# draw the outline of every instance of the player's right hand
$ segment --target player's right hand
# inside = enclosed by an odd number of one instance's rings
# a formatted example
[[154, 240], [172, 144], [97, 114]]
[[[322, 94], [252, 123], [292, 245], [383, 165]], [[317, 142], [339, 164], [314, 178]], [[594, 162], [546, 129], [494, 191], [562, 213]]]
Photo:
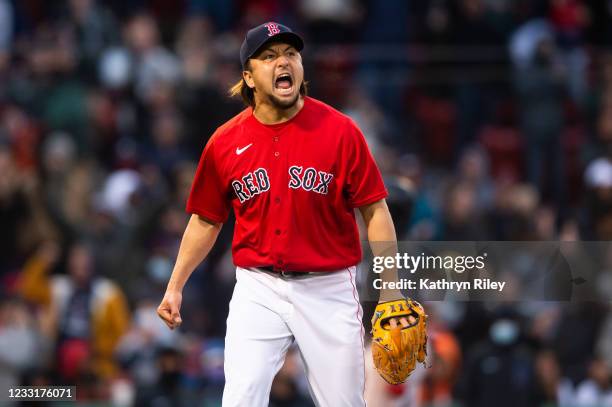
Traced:
[[180, 314], [180, 310], [182, 299], [182, 294], [179, 292], [166, 292], [160, 304], [157, 309], [157, 312], [159, 316], [166, 324], [170, 329], [174, 329], [181, 325], [182, 321]]

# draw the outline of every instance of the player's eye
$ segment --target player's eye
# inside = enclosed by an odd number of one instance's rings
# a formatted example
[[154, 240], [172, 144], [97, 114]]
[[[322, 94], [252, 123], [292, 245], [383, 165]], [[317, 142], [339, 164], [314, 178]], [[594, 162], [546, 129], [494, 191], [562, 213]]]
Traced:
[[273, 54], [267, 54], [263, 56], [263, 59], [266, 60], [272, 60], [274, 56]]

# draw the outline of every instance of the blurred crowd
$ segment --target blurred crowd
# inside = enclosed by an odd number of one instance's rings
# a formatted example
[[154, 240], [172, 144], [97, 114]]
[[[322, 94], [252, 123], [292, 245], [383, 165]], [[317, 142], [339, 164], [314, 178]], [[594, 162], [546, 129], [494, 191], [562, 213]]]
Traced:
[[[171, 271], [188, 215], [183, 211], [199, 155], [214, 129], [244, 108], [239, 101], [227, 98], [227, 89], [241, 75], [237, 52], [246, 29], [269, 20], [282, 22], [305, 36], [304, 64], [311, 94], [351, 116], [362, 129], [385, 177], [399, 240], [612, 240], [612, 2], [608, 0], [289, 0], [62, 0], [0, 0], [0, 389], [15, 385], [74, 384], [80, 400], [144, 406], [219, 406], [223, 382], [223, 339], [227, 309], [234, 281], [230, 251], [232, 220], [226, 224], [212, 253], [193, 275], [183, 294], [183, 326], [179, 332], [167, 330], [154, 313]], [[371, 406], [612, 406], [612, 311], [608, 302], [476, 303], [433, 302], [425, 305], [430, 315], [430, 368], [419, 369], [406, 385], [388, 386], [369, 367], [367, 396]], [[271, 406], [311, 406], [298, 350], [292, 348], [272, 387]]]

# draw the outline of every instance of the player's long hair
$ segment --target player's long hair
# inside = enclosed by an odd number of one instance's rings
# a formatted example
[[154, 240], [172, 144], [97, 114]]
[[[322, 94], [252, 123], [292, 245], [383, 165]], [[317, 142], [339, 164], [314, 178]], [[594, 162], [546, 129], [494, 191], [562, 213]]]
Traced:
[[[229, 89], [229, 95], [232, 97], [240, 96], [245, 104], [246, 105], [255, 108], [255, 104], [254, 91], [248, 86], [243, 78], [242, 78]], [[300, 95], [305, 96], [307, 95], [307, 82], [303, 81], [299, 88]], [[246, 69], [250, 71], [250, 62], [247, 62]]]

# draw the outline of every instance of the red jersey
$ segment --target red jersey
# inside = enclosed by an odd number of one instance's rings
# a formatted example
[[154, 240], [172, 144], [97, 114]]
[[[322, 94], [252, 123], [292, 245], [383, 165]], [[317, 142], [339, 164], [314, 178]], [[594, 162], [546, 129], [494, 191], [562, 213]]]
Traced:
[[361, 260], [361, 247], [353, 208], [373, 203], [386, 197], [387, 193], [380, 174], [361, 132], [351, 119], [322, 102], [306, 97], [302, 109], [289, 121], [273, 125], [264, 125], [256, 119], [251, 108], [245, 110], [217, 129], [203, 151], [187, 204], [187, 211], [217, 222], [226, 222], [231, 205], [236, 219], [232, 250], [235, 265], [242, 267], [271, 267], [280, 271], [330, 271], [354, 265]]

